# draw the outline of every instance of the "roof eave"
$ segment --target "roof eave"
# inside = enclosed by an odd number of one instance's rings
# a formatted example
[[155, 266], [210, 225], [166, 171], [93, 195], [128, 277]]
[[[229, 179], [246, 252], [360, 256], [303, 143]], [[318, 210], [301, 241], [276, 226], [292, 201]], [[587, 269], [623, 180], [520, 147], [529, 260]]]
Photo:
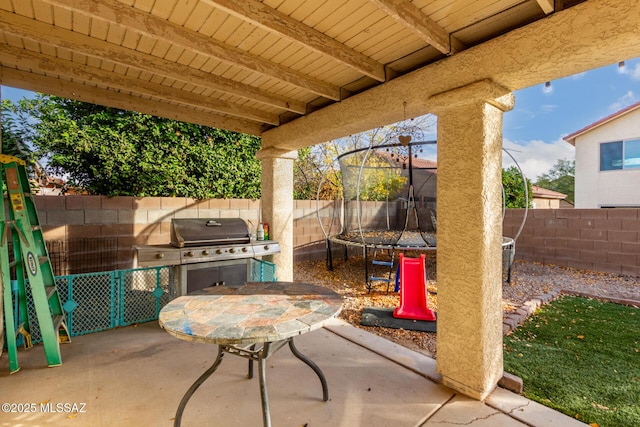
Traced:
[[563, 140], [564, 140], [574, 146], [575, 146], [575, 142], [578, 137], [612, 121], [637, 109], [640, 108], [640, 101], [639, 101], [624, 108], [618, 111], [595, 122], [594, 122], [583, 128], [564, 137]]

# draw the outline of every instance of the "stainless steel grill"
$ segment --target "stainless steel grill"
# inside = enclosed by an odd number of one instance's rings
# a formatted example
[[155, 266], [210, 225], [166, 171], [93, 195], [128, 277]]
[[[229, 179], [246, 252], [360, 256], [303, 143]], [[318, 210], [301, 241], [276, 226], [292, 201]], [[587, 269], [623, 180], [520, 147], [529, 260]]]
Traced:
[[224, 244], [247, 243], [250, 241], [249, 229], [245, 221], [239, 218], [220, 218], [216, 219], [172, 219], [171, 236], [171, 246], [181, 248], [185, 247]]
[[243, 284], [248, 278], [247, 264], [250, 259], [278, 253], [280, 252], [279, 242], [273, 240], [261, 241], [251, 241], [249, 229], [245, 221], [239, 218], [207, 218], [203, 219], [172, 219], [171, 243], [166, 245], [156, 245], [138, 246], [136, 267], [168, 265], [175, 267], [174, 275], [177, 282], [176, 294], [181, 295], [210, 286], [224, 283], [228, 285]]

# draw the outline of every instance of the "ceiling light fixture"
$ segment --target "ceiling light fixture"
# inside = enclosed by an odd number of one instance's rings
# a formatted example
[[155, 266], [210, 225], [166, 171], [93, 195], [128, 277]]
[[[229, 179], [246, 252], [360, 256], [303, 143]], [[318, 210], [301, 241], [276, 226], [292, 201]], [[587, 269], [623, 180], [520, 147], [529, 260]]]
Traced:
[[624, 74], [626, 67], [625, 61], [621, 61], [619, 62], [618, 63], [618, 71], [620, 74]]

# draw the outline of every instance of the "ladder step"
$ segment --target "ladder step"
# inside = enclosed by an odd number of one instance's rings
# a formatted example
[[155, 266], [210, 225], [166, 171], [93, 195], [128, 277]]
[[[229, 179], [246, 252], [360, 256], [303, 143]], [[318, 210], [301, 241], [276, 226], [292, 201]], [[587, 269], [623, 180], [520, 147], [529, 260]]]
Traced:
[[12, 260], [9, 264], [9, 268], [14, 268], [12, 267], [16, 266], [17, 262], [15, 259], [13, 262]]
[[57, 337], [57, 341], [60, 343], [70, 342], [70, 337], [68, 329], [65, 322], [65, 317], [62, 315], [57, 315], [52, 317], [54, 327], [54, 331], [56, 331]]
[[374, 260], [373, 259], [372, 264], [377, 265], [392, 267], [393, 266], [393, 262], [388, 261], [384, 261]]
[[53, 320], [54, 331], [56, 331], [60, 328], [63, 323], [65, 319], [64, 315], [60, 315], [62, 314], [53, 316], [52, 320]]
[[40, 265], [42, 265], [49, 261], [49, 260], [48, 256], [44, 255], [46, 256], [39, 256], [38, 259]]
[[371, 276], [370, 279], [371, 281], [375, 281], [390, 282], [390, 279], [386, 278]]
[[57, 289], [55, 286], [46, 286], [45, 288], [47, 299], [50, 299], [52, 295], [54, 295]]

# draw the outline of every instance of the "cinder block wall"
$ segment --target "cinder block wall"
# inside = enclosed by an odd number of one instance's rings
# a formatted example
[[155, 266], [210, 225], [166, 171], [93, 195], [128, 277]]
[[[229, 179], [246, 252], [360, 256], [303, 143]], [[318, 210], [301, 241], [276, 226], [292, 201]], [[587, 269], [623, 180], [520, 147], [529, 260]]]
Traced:
[[[617, 209], [539, 209], [529, 210], [524, 228], [516, 243], [516, 258], [521, 259], [582, 269], [636, 276], [640, 276], [640, 209]], [[505, 212], [504, 235], [514, 237], [521, 223], [524, 213], [524, 209], [510, 209]]]
[[[185, 198], [153, 197], [146, 198], [91, 196], [34, 196], [46, 240], [64, 240], [89, 237], [117, 237], [119, 268], [132, 268], [133, 245], [169, 244], [170, 238], [170, 218], [206, 217], [239, 217], [257, 224], [260, 213], [260, 201], [240, 199], [215, 199], [200, 201]], [[516, 258], [584, 269], [640, 276], [640, 209], [532, 209], [529, 213], [523, 230], [516, 244]], [[340, 232], [340, 211], [336, 202], [294, 201], [294, 255], [296, 260], [323, 259], [326, 255], [325, 237], [318, 220], [318, 214], [328, 235]], [[363, 224], [379, 223], [384, 214], [384, 202], [362, 202]], [[505, 213], [504, 236], [515, 237], [525, 210], [511, 209]]]
[[[339, 221], [331, 221], [333, 215], [337, 213], [336, 209], [337, 203], [326, 201], [298, 200], [294, 202], [294, 259], [297, 261], [302, 260], [317, 259], [325, 257], [326, 251], [326, 242], [322, 227], [329, 233], [334, 229], [334, 234], [338, 232]], [[323, 222], [321, 227], [318, 218]]]
[[239, 217], [257, 224], [260, 212], [260, 202], [241, 199], [215, 199], [200, 201], [186, 198], [154, 197], [137, 198], [131, 197], [80, 196], [35, 196], [34, 201], [36, 205], [45, 240], [68, 240], [82, 238], [108, 237], [117, 239], [118, 253], [118, 268], [124, 269], [133, 267], [133, 245], [144, 245], [168, 244], [170, 240], [170, 223], [172, 218], [216, 218]]
[[[339, 203], [334, 201], [314, 201], [295, 201], [294, 220], [294, 257], [296, 261], [305, 260], [326, 259], [327, 245], [325, 235], [335, 235], [341, 233], [341, 223], [340, 219], [342, 214]], [[386, 228], [386, 211], [384, 202], [362, 201], [360, 207], [362, 215], [361, 224], [363, 228]], [[341, 245], [333, 244], [332, 249], [335, 256], [343, 256], [345, 247]], [[349, 253], [357, 254], [363, 250], [355, 246], [347, 247]], [[389, 219], [391, 224], [395, 224], [395, 215]], [[352, 221], [351, 227], [355, 227], [356, 222]], [[318, 219], [322, 222], [321, 226]]]
[[[118, 268], [124, 269], [133, 267], [133, 246], [138, 245], [147, 245], [170, 244], [170, 223], [172, 218], [240, 218], [258, 224], [260, 216], [260, 201], [241, 199], [213, 199], [200, 201], [186, 198], [156, 197], [136, 198], [132, 197], [80, 196], [33, 196], [46, 241], [105, 237], [117, 239], [118, 255]], [[318, 220], [319, 215], [326, 231], [334, 234], [339, 232], [340, 226], [334, 202], [322, 201], [294, 201], [295, 260], [320, 259], [326, 256], [325, 238]]]

